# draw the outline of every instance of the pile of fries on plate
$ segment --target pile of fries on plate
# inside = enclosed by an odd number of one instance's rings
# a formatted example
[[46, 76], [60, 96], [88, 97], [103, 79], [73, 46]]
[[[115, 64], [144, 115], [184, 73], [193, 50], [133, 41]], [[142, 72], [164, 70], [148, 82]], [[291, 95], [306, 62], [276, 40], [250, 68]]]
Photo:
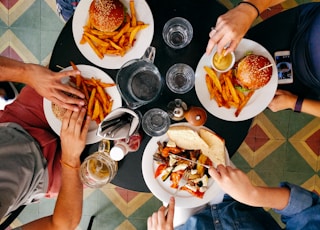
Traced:
[[232, 69], [224, 73], [221, 73], [219, 77], [216, 72], [210, 67], [204, 66], [206, 73], [205, 79], [206, 83], [210, 96], [210, 100], [213, 99], [216, 101], [219, 107], [232, 108], [236, 108], [235, 115], [237, 117], [248, 102], [255, 91], [254, 90], [246, 91], [242, 90], [235, 86], [233, 77], [234, 70]]
[[[93, 77], [89, 78], [86, 78], [79, 74], [75, 76], [71, 76], [71, 82], [82, 92], [83, 92], [87, 101], [87, 115], [89, 115], [93, 121], [94, 121], [98, 124], [112, 111], [113, 100], [109, 94], [105, 90], [105, 88], [115, 86], [115, 83], [105, 83], [100, 80]], [[78, 70], [77, 66], [72, 62], [71, 63], [73, 70]]]
[[83, 28], [83, 35], [80, 44], [88, 43], [93, 50], [100, 59], [104, 59], [104, 55], [109, 55], [124, 56], [129, 49], [133, 47], [136, 37], [137, 33], [149, 25], [137, 20], [135, 7], [134, 0], [130, 0], [130, 8], [131, 16], [126, 12], [126, 17], [123, 24], [116, 31], [112, 32], [103, 32], [94, 28], [91, 24], [89, 18], [87, 24]]

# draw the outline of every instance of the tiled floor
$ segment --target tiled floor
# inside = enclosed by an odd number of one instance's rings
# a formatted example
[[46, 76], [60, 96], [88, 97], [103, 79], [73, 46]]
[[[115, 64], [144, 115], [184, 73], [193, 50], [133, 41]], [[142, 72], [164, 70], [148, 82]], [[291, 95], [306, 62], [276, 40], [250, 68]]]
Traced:
[[[246, 139], [232, 159], [236, 166], [247, 172], [253, 182], [259, 185], [277, 186], [280, 181], [289, 181], [301, 185], [310, 190], [320, 193], [320, 119], [308, 115], [295, 113], [288, 111], [273, 113], [269, 110], [265, 111], [257, 116]], [[44, 65], [48, 64], [53, 46], [58, 35], [64, 24], [55, 12], [55, 0], [0, 0], [0, 55], [11, 57], [23, 61], [37, 63]], [[110, 185], [102, 189], [85, 189], [83, 217], [79, 229], [86, 229], [91, 215], [97, 215], [92, 229], [146, 229], [146, 218], [162, 204], [152, 194], [134, 192]], [[12, 225], [17, 226], [45, 215], [51, 214], [56, 200], [43, 199], [39, 204], [29, 205]], [[273, 8], [262, 15], [258, 22], [284, 9], [290, 8], [300, 3], [310, 2], [304, 0], [296, 1], [290, 0], [283, 4]], [[223, 0], [222, 2], [229, 8], [236, 4], [237, 0]]]

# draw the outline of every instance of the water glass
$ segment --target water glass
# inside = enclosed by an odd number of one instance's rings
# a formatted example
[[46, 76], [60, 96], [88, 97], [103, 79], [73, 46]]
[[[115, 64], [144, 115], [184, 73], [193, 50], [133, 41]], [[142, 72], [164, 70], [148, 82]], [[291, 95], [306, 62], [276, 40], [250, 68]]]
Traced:
[[166, 22], [166, 24], [164, 25], [162, 33], [165, 43], [172, 48], [176, 49], [180, 49], [185, 47], [191, 42], [193, 35], [193, 28], [189, 21], [181, 17], [175, 17]]
[[186, 93], [192, 89], [195, 83], [195, 75], [194, 71], [189, 65], [181, 63], [177, 63], [170, 67], [166, 74], [166, 83], [169, 89], [173, 92], [178, 94], [182, 94]]
[[168, 113], [161, 109], [157, 108], [152, 108], [154, 109], [151, 109], [145, 113], [142, 119], [142, 127], [145, 133], [150, 136], [160, 136], [166, 133], [166, 132], [169, 128], [171, 123], [170, 120]]

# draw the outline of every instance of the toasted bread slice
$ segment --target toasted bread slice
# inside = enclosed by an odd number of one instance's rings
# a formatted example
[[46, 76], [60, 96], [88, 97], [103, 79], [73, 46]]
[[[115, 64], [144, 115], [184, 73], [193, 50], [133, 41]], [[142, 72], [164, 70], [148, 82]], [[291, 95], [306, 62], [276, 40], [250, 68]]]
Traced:
[[168, 135], [170, 140], [176, 143], [176, 145], [180, 147], [181, 148], [188, 150], [197, 150], [208, 149], [209, 147], [207, 143], [200, 137], [198, 133], [191, 128], [186, 126], [171, 126], [167, 132], [167, 136]]
[[206, 142], [209, 147], [210, 148], [204, 149], [202, 150], [203, 154], [210, 158], [210, 159], [213, 163], [215, 167], [220, 164], [226, 165], [225, 148], [225, 143], [224, 139], [212, 132], [206, 129], [200, 128], [199, 133], [200, 137]]

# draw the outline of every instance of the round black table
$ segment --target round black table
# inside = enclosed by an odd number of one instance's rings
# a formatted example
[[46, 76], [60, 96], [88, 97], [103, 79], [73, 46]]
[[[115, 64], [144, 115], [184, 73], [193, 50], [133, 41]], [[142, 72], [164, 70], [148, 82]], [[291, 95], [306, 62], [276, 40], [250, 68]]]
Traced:
[[[204, 53], [208, 40], [208, 34], [212, 26], [215, 25], [217, 17], [228, 10], [219, 3], [213, 0], [147, 0], [154, 18], [154, 36], [151, 45], [156, 48], [155, 64], [158, 68], [163, 78], [170, 66], [176, 63], [185, 63], [191, 66], [195, 70], [200, 59]], [[59, 36], [56, 42], [49, 65], [50, 70], [57, 71], [61, 70], [56, 66], [69, 66], [71, 60], [76, 64], [85, 64], [95, 66], [103, 70], [115, 80], [116, 75], [118, 70], [104, 69], [95, 65], [86, 59], [78, 49], [74, 41], [72, 31], [72, 17], [66, 24]], [[119, 170], [112, 183], [126, 189], [142, 192], [149, 192], [142, 175], [141, 163], [142, 157], [145, 147], [151, 138], [144, 133], [140, 149], [136, 152], [130, 152], [124, 159], [119, 162]], [[245, 138], [252, 123], [252, 119], [238, 122], [225, 121], [215, 117], [208, 113], [208, 118], [205, 126], [211, 129], [224, 138], [230, 157], [235, 153]], [[164, 42], [162, 38], [162, 29], [166, 21], [171, 18], [177, 16], [184, 17], [192, 24], [194, 31], [194, 35], [190, 44], [186, 47], [180, 50], [174, 50], [168, 47]], [[167, 103], [179, 97], [189, 105], [201, 106], [194, 89], [183, 95], [179, 95], [171, 92], [165, 85], [161, 95], [158, 100], [151, 104], [146, 105], [138, 109], [142, 114], [151, 108], [156, 107], [166, 109]], [[86, 147], [83, 156], [96, 151], [98, 147], [98, 143]]]

